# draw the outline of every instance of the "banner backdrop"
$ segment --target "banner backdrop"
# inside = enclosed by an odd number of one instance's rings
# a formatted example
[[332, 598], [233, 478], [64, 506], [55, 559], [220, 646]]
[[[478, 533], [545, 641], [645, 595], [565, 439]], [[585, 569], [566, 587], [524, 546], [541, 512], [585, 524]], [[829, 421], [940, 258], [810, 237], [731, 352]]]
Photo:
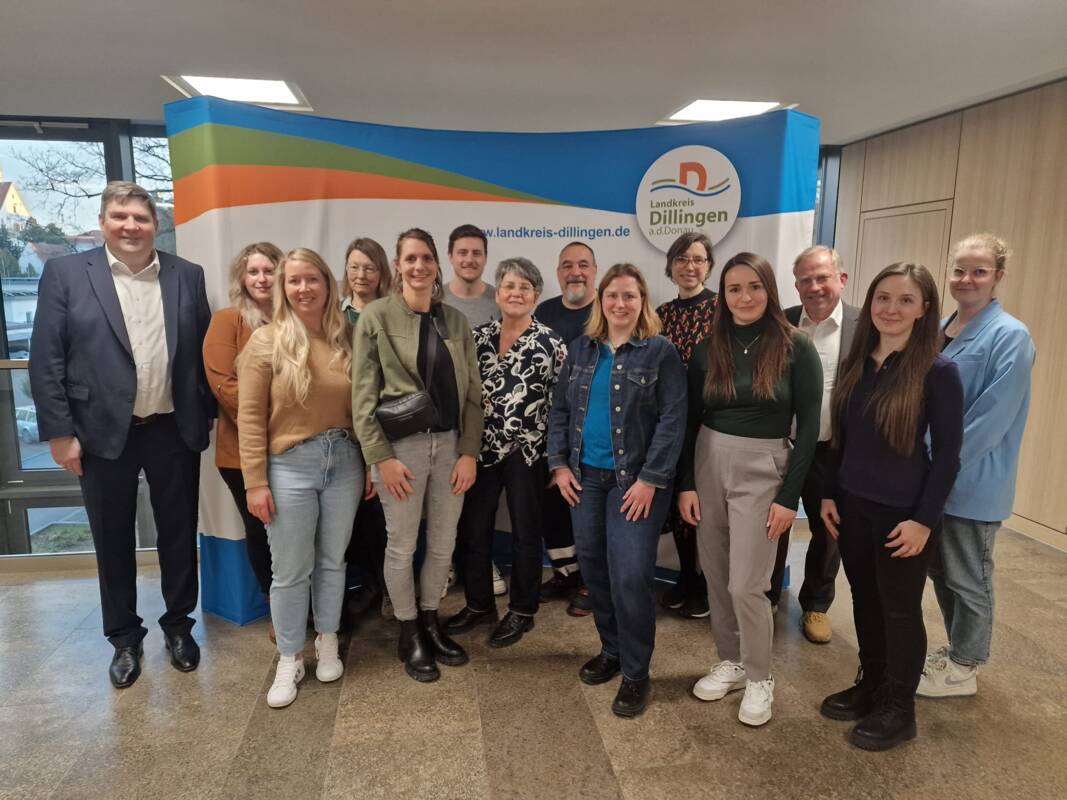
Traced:
[[[554, 276], [559, 250], [574, 239], [590, 243], [601, 269], [621, 260], [635, 263], [644, 270], [656, 305], [677, 295], [665, 272], [665, 253], [671, 242], [684, 231], [699, 229], [711, 237], [718, 266], [742, 249], [759, 253], [775, 265], [783, 305], [797, 301], [791, 273], [792, 258], [812, 242], [820, 123], [814, 117], [790, 110], [724, 122], [628, 130], [567, 133], [482, 133], [393, 127], [314, 117], [207, 98], [194, 98], [165, 106], [175, 193], [175, 221], [179, 254], [204, 266], [213, 309], [228, 304], [228, 266], [235, 252], [252, 241], [271, 240], [284, 250], [303, 245], [319, 252], [340, 278], [345, 245], [358, 236], [374, 237], [391, 255], [398, 232], [417, 225], [437, 239], [445, 281], [452, 275], [445, 253], [449, 231], [463, 223], [477, 224], [488, 234], [488, 282], [497, 260], [523, 255], [539, 266], [546, 280], [543, 299], [560, 293]], [[206, 456], [202, 504], [203, 554], [243, 536], [231, 501]], [[248, 610], [221, 614], [245, 622]], [[204, 608], [214, 589], [204, 580]], [[243, 546], [229, 555], [243, 560]]]

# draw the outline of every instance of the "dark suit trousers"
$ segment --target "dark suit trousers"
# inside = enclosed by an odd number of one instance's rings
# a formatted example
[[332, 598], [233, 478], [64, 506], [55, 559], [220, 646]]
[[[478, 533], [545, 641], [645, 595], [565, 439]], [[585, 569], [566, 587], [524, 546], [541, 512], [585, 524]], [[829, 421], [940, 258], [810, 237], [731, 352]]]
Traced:
[[157, 547], [166, 612], [158, 620], [165, 634], [188, 633], [195, 623], [190, 615], [196, 607], [198, 595], [196, 537], [197, 531], [200, 454], [188, 448], [180, 436], [173, 413], [131, 428], [125, 447], [117, 459], [106, 459], [83, 453], [81, 487], [96, 550], [104, 632], [114, 647], [137, 645], [148, 633], [137, 613], [135, 516], [139, 473], [145, 471], [157, 530]]
[[[802, 500], [807, 515], [811, 536], [806, 556], [803, 583], [799, 593], [799, 601], [803, 611], [827, 612], [835, 597], [835, 581], [842, 562], [837, 543], [827, 532], [820, 516], [824, 479], [830, 463], [830, 453], [827, 443], [819, 442], [802, 489]], [[789, 530], [779, 538], [777, 557], [771, 580], [771, 589], [767, 594], [772, 603], [777, 603], [781, 594], [789, 543]]]

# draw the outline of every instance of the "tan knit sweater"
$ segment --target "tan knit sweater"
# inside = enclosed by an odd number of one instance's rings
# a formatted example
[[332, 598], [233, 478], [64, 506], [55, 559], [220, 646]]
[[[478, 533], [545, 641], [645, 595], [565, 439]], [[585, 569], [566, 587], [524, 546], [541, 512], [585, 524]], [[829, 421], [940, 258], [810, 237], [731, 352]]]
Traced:
[[283, 396], [273, 380], [272, 356], [274, 325], [267, 325], [253, 334], [240, 357], [238, 375], [239, 386], [238, 427], [241, 464], [246, 489], [268, 485], [267, 474], [268, 454], [280, 454], [301, 442], [332, 428], [352, 429], [351, 386], [349, 376], [341, 371], [339, 362], [330, 367], [333, 352], [324, 337], [312, 335], [309, 359], [311, 380], [308, 398], [304, 406]]

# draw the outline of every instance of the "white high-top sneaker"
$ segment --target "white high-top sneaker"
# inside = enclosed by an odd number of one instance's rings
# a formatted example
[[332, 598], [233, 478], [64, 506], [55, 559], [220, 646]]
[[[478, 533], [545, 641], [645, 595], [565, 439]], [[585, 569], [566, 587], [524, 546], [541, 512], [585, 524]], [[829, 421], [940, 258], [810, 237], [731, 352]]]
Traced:
[[742, 665], [729, 661], [721, 661], [712, 667], [709, 674], [697, 681], [692, 690], [693, 694], [699, 699], [706, 701], [713, 701], [721, 699], [728, 693], [744, 688], [746, 680], [746, 671]]
[[318, 634], [315, 640], [315, 647], [317, 662], [315, 676], [322, 683], [337, 681], [343, 674], [343, 665], [339, 657], [338, 648], [338, 638], [336, 633]]
[[773, 677], [763, 681], [748, 681], [746, 686], [745, 693], [740, 706], [738, 716], [739, 721], [750, 726], [761, 726], [770, 720], [772, 716], [772, 710], [774, 683]]
[[267, 695], [267, 705], [273, 708], [282, 708], [288, 706], [296, 699], [298, 691], [297, 684], [305, 677], [305, 670], [302, 658], [298, 659], [294, 656], [280, 656], [274, 681]]
[[974, 696], [977, 692], [977, 667], [958, 664], [949, 657], [946, 650], [944, 655], [936, 658], [928, 659], [924, 667], [916, 693], [917, 695], [930, 698], [939, 698], [957, 696]]

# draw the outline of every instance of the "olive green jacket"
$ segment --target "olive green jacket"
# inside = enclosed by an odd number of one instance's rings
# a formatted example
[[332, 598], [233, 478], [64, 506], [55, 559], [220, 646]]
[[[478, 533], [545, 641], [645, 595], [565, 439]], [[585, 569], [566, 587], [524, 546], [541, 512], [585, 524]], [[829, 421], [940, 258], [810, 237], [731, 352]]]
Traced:
[[[374, 414], [379, 404], [425, 389], [417, 368], [420, 319], [396, 293], [367, 304], [361, 313], [353, 335], [352, 410], [355, 430], [367, 464], [376, 464], [395, 456], [393, 450]], [[482, 388], [471, 329], [467, 320], [458, 310], [443, 304], [438, 307], [447, 336], [445, 343], [454, 365], [459, 404], [458, 453], [477, 458], [480, 452], [483, 427]]]

